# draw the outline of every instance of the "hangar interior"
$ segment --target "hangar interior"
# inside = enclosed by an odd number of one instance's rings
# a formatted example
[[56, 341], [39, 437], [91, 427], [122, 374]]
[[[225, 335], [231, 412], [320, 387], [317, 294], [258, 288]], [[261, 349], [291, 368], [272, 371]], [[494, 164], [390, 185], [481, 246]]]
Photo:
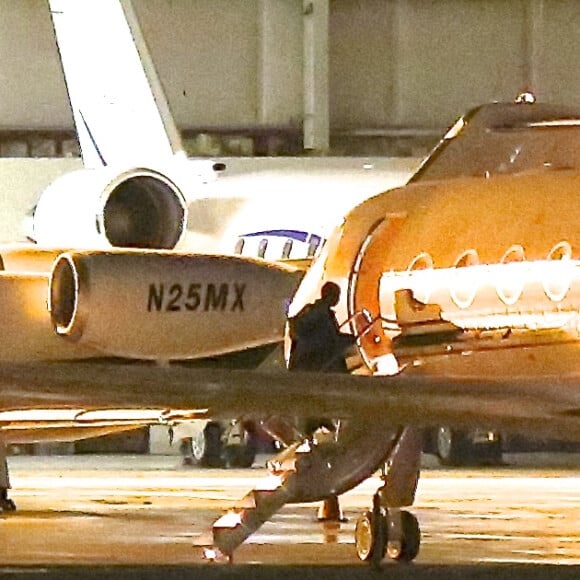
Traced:
[[[483, 102], [512, 100], [521, 91], [530, 90], [543, 102], [580, 104], [580, 73], [574, 65], [580, 50], [580, 3], [570, 0], [132, 0], [174, 117], [191, 156], [361, 156], [422, 157], [437, 141], [449, 125], [466, 110]], [[0, 158], [76, 158], [80, 154], [46, 0], [0, 0], [0, 139]], [[145, 432], [120, 435], [124, 442], [88, 441], [75, 444], [77, 451], [112, 450], [142, 451], [148, 445]], [[47, 180], [78, 166], [78, 159], [62, 159], [32, 172], [26, 185], [30, 198]], [[19, 167], [5, 159], [0, 171], [11, 186], [23, 181]], [[3, 213], [24, 213], [33, 204], [31, 199], [22, 197]], [[54, 452], [62, 452], [72, 444], [49, 447]]]
[[[426, 152], [453, 121], [466, 110], [482, 102], [511, 100], [522, 90], [532, 90], [540, 101], [574, 103], [580, 99], [580, 74], [574, 65], [580, 46], [580, 3], [570, 0], [132, 0], [178, 126], [192, 155], [210, 156], [319, 155], [367, 155], [418, 156]], [[46, 0], [0, 0], [0, 80], [0, 157], [75, 157], [78, 149]]]

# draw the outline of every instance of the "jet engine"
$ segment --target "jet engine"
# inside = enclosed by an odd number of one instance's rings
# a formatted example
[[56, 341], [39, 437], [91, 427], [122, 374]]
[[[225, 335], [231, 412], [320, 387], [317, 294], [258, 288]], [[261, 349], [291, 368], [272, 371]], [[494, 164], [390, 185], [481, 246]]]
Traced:
[[67, 343], [54, 333], [47, 307], [47, 297], [49, 280], [48, 273], [30, 272], [20, 273], [1, 271], [0, 276], [0, 318], [2, 322], [2, 332], [0, 336], [0, 361], [25, 362], [55, 360], [85, 359], [100, 354], [83, 345]]
[[187, 209], [184, 195], [174, 182], [162, 173], [147, 168], [138, 168], [121, 172], [102, 169], [83, 169], [63, 175], [46, 188], [40, 198], [34, 212], [32, 226], [32, 237], [38, 245], [52, 247], [67, 247], [100, 248], [119, 247], [169, 249], [175, 248], [182, 238], [187, 220]]
[[12, 245], [0, 246], [0, 271], [16, 273], [43, 273], [47, 275], [51, 272], [55, 259], [61, 254], [69, 248], [41, 248], [34, 244], [14, 244]]
[[179, 253], [172, 251], [134, 250], [117, 250], [109, 252], [67, 252], [58, 258], [52, 271], [49, 292], [49, 309], [53, 327], [57, 334], [80, 345], [89, 346], [104, 355], [155, 360], [185, 360], [228, 353], [282, 341], [288, 304], [303, 273], [292, 267], [238, 257]]

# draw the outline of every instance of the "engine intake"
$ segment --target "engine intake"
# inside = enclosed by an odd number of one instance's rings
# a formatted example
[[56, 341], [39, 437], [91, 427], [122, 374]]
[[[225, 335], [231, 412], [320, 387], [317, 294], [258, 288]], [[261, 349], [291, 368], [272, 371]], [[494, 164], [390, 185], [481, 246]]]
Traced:
[[173, 181], [160, 172], [144, 168], [138, 168], [120, 173], [107, 169], [81, 170], [67, 174], [56, 180], [43, 192], [35, 210], [33, 220], [33, 237], [35, 242], [44, 246], [108, 248], [113, 247], [166, 249], [174, 249], [182, 239], [187, 221], [187, 208], [184, 195]]

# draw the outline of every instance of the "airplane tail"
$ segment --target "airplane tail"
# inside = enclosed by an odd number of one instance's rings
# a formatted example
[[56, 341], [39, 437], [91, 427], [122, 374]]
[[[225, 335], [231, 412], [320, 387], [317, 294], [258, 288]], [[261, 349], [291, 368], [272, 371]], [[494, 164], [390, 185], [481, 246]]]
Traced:
[[163, 89], [144, 40], [130, 0], [48, 0], [84, 165], [89, 169], [112, 165], [131, 165], [170, 159], [177, 154], [184, 155], [181, 138], [169, 109]]

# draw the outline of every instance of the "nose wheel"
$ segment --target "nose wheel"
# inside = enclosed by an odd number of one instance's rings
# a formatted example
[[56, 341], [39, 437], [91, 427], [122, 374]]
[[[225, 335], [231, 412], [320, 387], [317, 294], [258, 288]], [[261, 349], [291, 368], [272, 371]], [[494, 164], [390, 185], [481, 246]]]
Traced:
[[410, 562], [418, 555], [420, 544], [420, 528], [416, 517], [411, 513], [404, 510], [395, 509], [386, 510], [380, 506], [380, 501], [376, 493], [373, 499], [373, 509], [362, 514], [358, 520], [355, 529], [355, 545], [358, 558], [378, 568], [385, 555], [390, 559], [401, 562]]
[[378, 493], [373, 496], [373, 506], [372, 511], [365, 511], [359, 518], [356, 524], [355, 531], [355, 545], [358, 557], [363, 561], [369, 562], [373, 566], [377, 567], [385, 556], [387, 543], [388, 525], [388, 521], [385, 510], [380, 505], [380, 499]]
[[419, 552], [421, 536], [420, 529], [417, 518], [410, 512], [403, 510], [395, 514], [395, 518], [389, 520], [389, 527], [393, 526], [394, 519], [399, 519], [398, 525], [400, 525], [400, 533], [397, 538], [389, 539], [387, 546], [387, 556], [391, 559], [402, 562], [409, 562], [415, 559]]

